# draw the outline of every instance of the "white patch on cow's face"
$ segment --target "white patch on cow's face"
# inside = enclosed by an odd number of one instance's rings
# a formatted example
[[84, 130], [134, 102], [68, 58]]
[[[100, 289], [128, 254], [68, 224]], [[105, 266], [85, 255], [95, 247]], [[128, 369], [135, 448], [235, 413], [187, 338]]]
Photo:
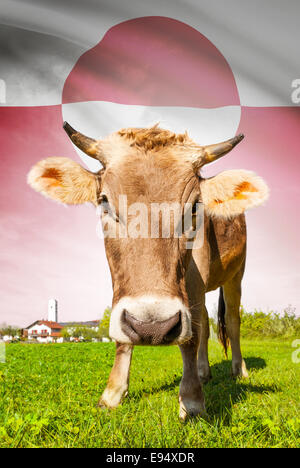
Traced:
[[132, 343], [131, 339], [123, 332], [121, 324], [121, 317], [125, 309], [133, 318], [142, 322], [162, 322], [174, 317], [180, 310], [181, 314], [181, 334], [170, 344], [180, 344], [189, 340], [192, 336], [191, 315], [188, 309], [179, 298], [168, 298], [144, 295], [136, 298], [126, 297], [122, 298], [113, 308], [111, 316], [109, 333], [111, 338], [121, 343]]

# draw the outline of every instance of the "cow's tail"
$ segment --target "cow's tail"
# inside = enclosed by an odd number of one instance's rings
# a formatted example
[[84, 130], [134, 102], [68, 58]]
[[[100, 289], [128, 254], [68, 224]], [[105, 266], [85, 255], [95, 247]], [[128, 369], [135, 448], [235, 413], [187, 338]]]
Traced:
[[229, 339], [226, 331], [225, 316], [225, 304], [223, 292], [223, 288], [221, 286], [219, 292], [218, 313], [218, 338], [219, 340], [223, 346], [225, 352], [226, 358], [228, 357], [227, 352], [227, 351], [229, 344]]

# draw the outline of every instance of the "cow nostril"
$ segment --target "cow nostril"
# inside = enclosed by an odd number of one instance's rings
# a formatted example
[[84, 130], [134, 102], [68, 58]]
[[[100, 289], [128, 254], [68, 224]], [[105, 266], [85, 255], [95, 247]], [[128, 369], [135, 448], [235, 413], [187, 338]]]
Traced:
[[177, 323], [173, 325], [173, 326], [164, 337], [163, 339], [163, 343], [170, 343], [174, 341], [180, 334], [182, 330], [182, 326], [181, 311], [179, 311], [178, 315], [178, 319]]
[[126, 309], [124, 309], [121, 318], [121, 326], [122, 330], [131, 340], [135, 344], [151, 344], [155, 345], [164, 344], [170, 344], [180, 335], [182, 328], [181, 311], [178, 311], [175, 315], [164, 321], [149, 321], [147, 322], [141, 321], [132, 316]]
[[139, 334], [135, 328], [133, 319], [130, 315], [126, 309], [124, 309], [121, 316], [121, 326], [122, 330], [132, 341], [132, 342], [137, 344], [140, 340]]

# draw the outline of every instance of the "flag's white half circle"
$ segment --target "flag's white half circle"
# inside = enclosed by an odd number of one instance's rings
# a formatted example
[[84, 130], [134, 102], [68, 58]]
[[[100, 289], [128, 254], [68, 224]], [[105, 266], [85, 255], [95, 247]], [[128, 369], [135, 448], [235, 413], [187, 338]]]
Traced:
[[[209, 109], [205, 109], [186, 107], [163, 107], [136, 105], [129, 105], [106, 102], [91, 101], [67, 104], [62, 105], [63, 120], [67, 121], [77, 130], [92, 138], [99, 139], [122, 128], [131, 127], [147, 127], [158, 122], [162, 128], [168, 129], [180, 134], [186, 130], [191, 138], [198, 143], [203, 145], [215, 143], [234, 137], [240, 123], [241, 111], [241, 106], [231, 106]], [[86, 155], [75, 146], [78, 154], [89, 169], [97, 172], [101, 167], [99, 163]]]

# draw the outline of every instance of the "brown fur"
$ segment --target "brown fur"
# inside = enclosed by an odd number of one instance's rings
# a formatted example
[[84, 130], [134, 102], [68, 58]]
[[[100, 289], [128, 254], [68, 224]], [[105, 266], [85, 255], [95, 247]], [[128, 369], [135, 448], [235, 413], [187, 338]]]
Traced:
[[230, 170], [219, 174], [213, 178], [204, 180], [201, 185], [203, 200], [206, 208], [206, 212], [212, 217], [228, 219], [232, 219], [241, 214], [246, 210], [262, 204], [268, 197], [268, 188], [263, 180], [251, 172], [242, 170]]
[[28, 183], [37, 191], [44, 195], [62, 203], [71, 204], [78, 204], [90, 202], [97, 204], [97, 192], [98, 188], [97, 177], [92, 173], [83, 168], [78, 164], [67, 158], [58, 158], [52, 157], [39, 162], [31, 170], [28, 175]]
[[155, 150], [155, 151], [160, 150], [164, 148], [176, 145], [182, 145], [186, 143], [190, 143], [191, 141], [188, 136], [187, 133], [183, 134], [176, 134], [167, 130], [159, 129], [158, 124], [148, 129], [142, 128], [129, 128], [120, 130], [118, 134], [129, 141], [131, 146], [141, 148], [146, 151]]
[[122, 344], [116, 343], [116, 353], [114, 365], [111, 371], [107, 385], [106, 389], [98, 403], [98, 407], [108, 407], [113, 408], [120, 404], [123, 397], [126, 393], [128, 388], [130, 367], [133, 347], [126, 344]]
[[[113, 306], [125, 297], [135, 298], [144, 295], [155, 295], [161, 297], [178, 298], [190, 309], [193, 335], [190, 341], [180, 346], [184, 365], [183, 378], [180, 387], [180, 415], [184, 418], [186, 414], [203, 414], [205, 408], [201, 384], [210, 378], [207, 347], [209, 329], [205, 298], [205, 292], [222, 287], [221, 314], [222, 340], [224, 345], [228, 333], [233, 355], [232, 368], [233, 374], [248, 376], [242, 359], [239, 340], [239, 310], [241, 291], [241, 282], [244, 270], [246, 253], [246, 227], [244, 211], [263, 202], [267, 198], [268, 190], [262, 179], [247, 171], [227, 171], [207, 180], [200, 178], [195, 171], [201, 150], [186, 134], [178, 135], [155, 126], [148, 129], [125, 128], [97, 144], [108, 162], [107, 167], [95, 175], [66, 158], [50, 158], [40, 162], [29, 172], [28, 181], [32, 187], [47, 196], [65, 203], [82, 203], [88, 201], [97, 204], [101, 192], [113, 206], [118, 207], [118, 196], [126, 193], [128, 205], [141, 201], [149, 208], [152, 203], [180, 203], [182, 207], [188, 202], [193, 204], [202, 200], [205, 208], [204, 225], [204, 243], [200, 249], [186, 250], [186, 237], [155, 238], [121, 239], [105, 238], [105, 245], [113, 282]], [[129, 372], [132, 346], [117, 344], [116, 360], [100, 404], [111, 407], [118, 405], [128, 387]], [[110, 218], [103, 218], [104, 222], [117, 223]]]

